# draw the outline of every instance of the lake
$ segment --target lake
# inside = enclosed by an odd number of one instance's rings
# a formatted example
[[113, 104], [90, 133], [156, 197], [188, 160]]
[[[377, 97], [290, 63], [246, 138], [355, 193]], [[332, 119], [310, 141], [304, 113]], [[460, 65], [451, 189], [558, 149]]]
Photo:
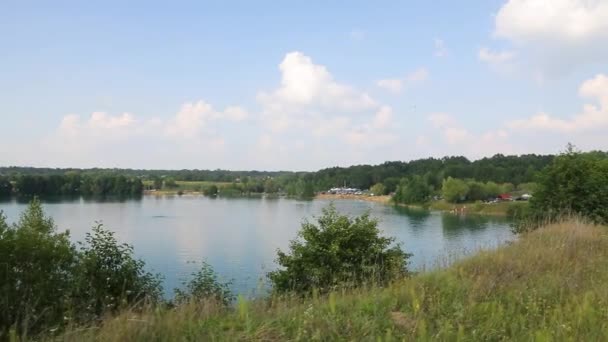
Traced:
[[[254, 295], [264, 290], [264, 274], [276, 268], [274, 261], [277, 248], [286, 249], [290, 240], [294, 239], [302, 221], [320, 215], [322, 209], [331, 203], [327, 200], [301, 201], [283, 198], [212, 198], [185, 195], [181, 196], [145, 196], [141, 199], [120, 201], [90, 201], [81, 199], [43, 202], [46, 213], [52, 217], [60, 230], [70, 229], [73, 241], [81, 241], [96, 221], [100, 221], [108, 228], [115, 232], [119, 241], [134, 245], [136, 255], [145, 261], [149, 270], [163, 275], [166, 295], [171, 296], [173, 288], [178, 287], [182, 280], [198, 267], [193, 262], [205, 260], [212, 265], [223, 280], [233, 280], [233, 290], [244, 295]], [[492, 248], [513, 238], [507, 219], [498, 217], [464, 216], [395, 207], [371, 202], [351, 200], [334, 201], [338, 211], [351, 215], [359, 215], [367, 211], [380, 220], [379, 227], [385, 235], [392, 236], [413, 256], [410, 260], [410, 268], [416, 270], [435, 267], [482, 248]], [[0, 210], [4, 212], [10, 222], [16, 221], [27, 204], [14, 201], [0, 202]]]

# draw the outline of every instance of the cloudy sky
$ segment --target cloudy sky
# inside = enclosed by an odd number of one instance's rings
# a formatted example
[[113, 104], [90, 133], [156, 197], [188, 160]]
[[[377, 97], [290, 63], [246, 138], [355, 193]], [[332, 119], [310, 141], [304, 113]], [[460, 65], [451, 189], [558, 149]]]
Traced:
[[98, 167], [304, 170], [434, 156], [463, 155], [474, 159], [495, 154], [557, 153], [570, 141], [582, 149], [608, 149], [608, 0], [533, 0], [421, 1], [164, 1], [96, 1], [3, 1], [0, 5], [0, 165]]

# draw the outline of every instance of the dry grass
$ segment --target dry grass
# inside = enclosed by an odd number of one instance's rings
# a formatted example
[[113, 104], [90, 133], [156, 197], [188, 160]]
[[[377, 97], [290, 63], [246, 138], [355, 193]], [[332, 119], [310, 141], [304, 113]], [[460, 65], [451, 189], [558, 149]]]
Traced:
[[141, 314], [126, 312], [116, 317], [106, 319], [100, 327], [86, 330], [72, 329], [58, 339], [70, 341], [96, 340], [101, 341], [308, 341], [353, 341], [436, 340], [459, 341], [506, 340], [531, 341], [607, 341], [608, 337], [608, 237], [605, 227], [590, 226], [575, 220], [549, 226], [522, 236], [518, 241], [494, 251], [485, 251], [443, 270], [420, 274], [385, 288], [368, 288], [332, 293], [326, 296], [303, 299], [287, 297], [247, 301], [240, 298], [234, 308], [224, 309], [213, 302], [195, 303], [174, 309], [151, 309]]

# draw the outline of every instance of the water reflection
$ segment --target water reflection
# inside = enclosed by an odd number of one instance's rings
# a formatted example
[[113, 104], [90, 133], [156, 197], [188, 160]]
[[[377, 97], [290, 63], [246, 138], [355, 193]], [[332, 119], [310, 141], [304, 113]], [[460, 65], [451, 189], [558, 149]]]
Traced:
[[[223, 279], [234, 279], [233, 291], [250, 294], [259, 287], [259, 279], [275, 267], [276, 249], [287, 249], [290, 240], [296, 238], [303, 219], [314, 221], [331, 202], [326, 200], [292, 200], [284, 198], [211, 198], [200, 196], [160, 196], [150, 195], [139, 199], [127, 198], [106, 198], [101, 201], [92, 199], [43, 199], [45, 211], [53, 217], [60, 230], [70, 229], [73, 240], [82, 240], [95, 221], [102, 220], [106, 227], [116, 232], [118, 240], [134, 245], [137, 256], [143, 258], [151, 270], [164, 275], [167, 294], [180, 285], [179, 279], [189, 275], [196, 266], [187, 262], [205, 260], [212, 265]], [[460, 216], [385, 205], [363, 201], [341, 200], [334, 202], [336, 209], [345, 214], [358, 215], [368, 211], [371, 216], [379, 219], [379, 228], [385, 235], [395, 237], [397, 243], [401, 243], [406, 251], [415, 255], [411, 258], [411, 267], [417, 269], [434, 266], [439, 258], [464, 250], [474, 250], [480, 246], [494, 245], [510, 239], [512, 235], [506, 220], [476, 216]], [[16, 221], [27, 202], [14, 199], [7, 202], [0, 202], [0, 210], [4, 211], [10, 222]]]
[[409, 224], [414, 228], [419, 228], [424, 227], [431, 214], [431, 211], [421, 208], [413, 208], [398, 206], [394, 206], [394, 210], [398, 213], [403, 215], [409, 219]]

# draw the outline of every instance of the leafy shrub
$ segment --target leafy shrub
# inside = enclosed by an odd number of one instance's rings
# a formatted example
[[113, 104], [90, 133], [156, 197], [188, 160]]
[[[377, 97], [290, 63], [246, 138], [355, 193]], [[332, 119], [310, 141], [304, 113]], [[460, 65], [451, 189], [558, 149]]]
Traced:
[[214, 196], [218, 194], [218, 188], [215, 184], [211, 184], [213, 185], [208, 186], [203, 189], [203, 194], [206, 196]]
[[377, 196], [385, 195], [386, 193], [386, 187], [381, 183], [377, 183], [371, 187], [370, 190], [371, 193]]
[[8, 178], [0, 176], [0, 198], [3, 197], [7, 197], [11, 195], [12, 193], [13, 188], [11, 183]]
[[5, 218], [0, 212], [0, 340], [6, 339], [10, 329], [14, 329], [17, 334], [25, 337], [28, 333], [39, 331], [46, 326], [53, 326], [63, 323], [63, 314], [69, 307], [74, 268], [77, 261], [77, 254], [75, 248], [69, 240], [69, 232], [58, 233], [52, 219], [44, 215], [40, 202], [34, 199], [22, 214], [18, 222], [10, 226], [6, 222]]
[[157, 302], [161, 300], [162, 290], [160, 277], [145, 271], [145, 263], [141, 260], [133, 258], [133, 246], [126, 244], [119, 244], [115, 238], [114, 233], [104, 228], [101, 223], [93, 227], [91, 232], [86, 234], [85, 243], [79, 243], [80, 247], [79, 260], [76, 274], [74, 300], [75, 309], [81, 317], [85, 314], [88, 319], [96, 318], [106, 312], [114, 311], [128, 305], [142, 304], [146, 302]]
[[428, 201], [431, 195], [432, 191], [431, 187], [423, 177], [418, 175], [415, 175], [410, 178], [404, 178], [397, 187], [397, 189], [393, 199], [396, 203], [400, 203], [415, 204], [424, 203]]
[[466, 200], [469, 188], [465, 181], [449, 177], [443, 181], [442, 190], [442, 194], [446, 201], [451, 203], [455, 203], [460, 202]]
[[0, 340], [4, 340], [11, 330], [25, 339], [46, 329], [61, 327], [71, 321], [82, 322], [97, 318], [109, 311], [143, 302], [160, 300], [162, 288], [158, 277], [144, 271], [144, 262], [134, 258], [132, 246], [118, 243], [111, 232], [98, 225], [87, 236], [79, 251], [69, 240], [69, 232], [58, 233], [53, 220], [45, 215], [40, 202], [35, 198], [22, 214], [18, 222], [9, 226], [0, 212]]
[[182, 284], [184, 288], [182, 289], [175, 289], [175, 300], [176, 304], [180, 304], [193, 301], [207, 300], [209, 299], [218, 301], [225, 305], [229, 305], [234, 299], [234, 297], [230, 290], [231, 281], [223, 283], [219, 281], [217, 275], [211, 265], [203, 261], [200, 269], [196, 272], [191, 274], [192, 278], [188, 281], [183, 281]]
[[551, 164], [541, 172], [535, 193], [530, 202], [531, 208], [530, 216], [537, 221], [539, 217], [543, 220], [554, 220], [564, 215], [576, 215], [600, 224], [608, 224], [608, 159], [601, 155], [593, 153], [582, 153], [575, 151], [573, 146], [569, 145], [566, 151], [555, 158]]
[[277, 262], [283, 269], [270, 272], [268, 276], [276, 292], [295, 291], [301, 293], [307, 293], [313, 290], [326, 291], [338, 286], [356, 286], [367, 283], [383, 283], [407, 275], [406, 267], [409, 256], [398, 245], [391, 247], [394, 238], [381, 237], [377, 226], [378, 222], [367, 214], [353, 218], [339, 214], [331, 204], [317, 220], [317, 224], [304, 222], [298, 234], [301, 239], [291, 240], [289, 253], [278, 251]]

